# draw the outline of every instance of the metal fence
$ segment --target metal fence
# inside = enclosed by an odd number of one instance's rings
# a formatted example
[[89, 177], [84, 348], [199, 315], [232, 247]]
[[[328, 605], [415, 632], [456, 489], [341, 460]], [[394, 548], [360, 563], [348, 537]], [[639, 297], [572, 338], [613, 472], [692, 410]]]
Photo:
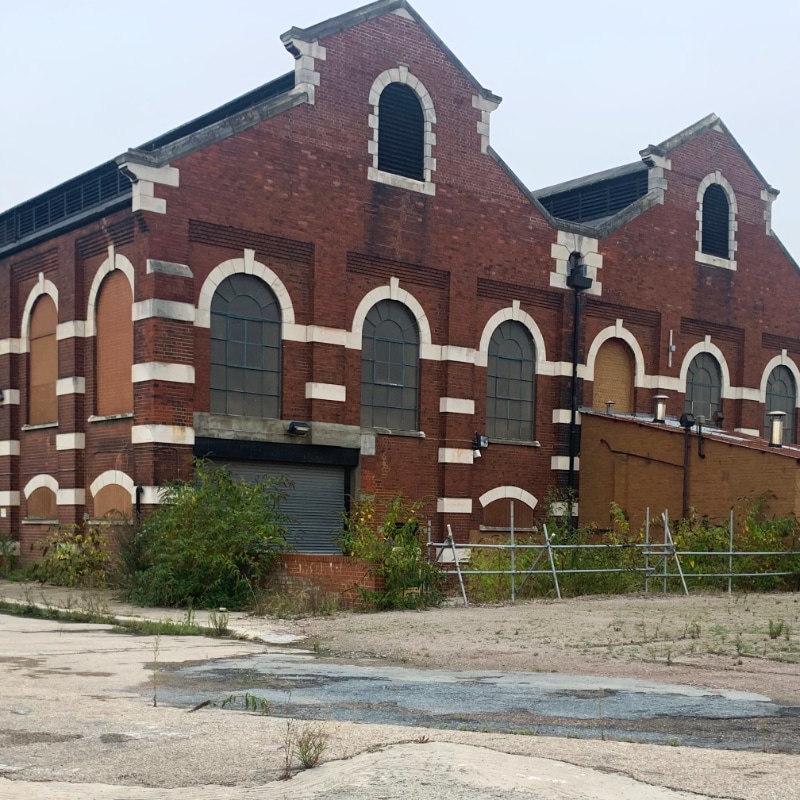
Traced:
[[[654, 538], [649, 507], [646, 513], [644, 542], [563, 544], [542, 525], [542, 543], [531, 543], [526, 535], [521, 542], [514, 526], [514, 510], [512, 501], [508, 543], [455, 543], [449, 524], [447, 537], [441, 542], [432, 541], [430, 522], [428, 526], [427, 551], [429, 560], [456, 575], [464, 604], [469, 605], [464, 577], [484, 575], [509, 576], [509, 599], [514, 602], [529, 580], [538, 576], [545, 576], [550, 580], [556, 598], [562, 599], [560, 576], [582, 574], [633, 574], [642, 576], [644, 591], [649, 592], [653, 581], [660, 582], [662, 593], [666, 594], [671, 583], [678, 583], [683, 594], [690, 594], [687, 581], [709, 579], [724, 579], [729, 595], [733, 590], [735, 580], [743, 578], [787, 578], [800, 575], [798, 568], [800, 551], [791, 550], [769, 551], [750, 551], [736, 550], [734, 540], [734, 513], [730, 511], [728, 546], [726, 550], [695, 551], [678, 549], [673, 538], [668, 511], [664, 511], [660, 518], [663, 525], [663, 537]], [[582, 568], [563, 567], [559, 555], [571, 552], [587, 552], [595, 550], [609, 555], [616, 551], [625, 551], [631, 563], [625, 566]], [[472, 551], [498, 551], [508, 554], [508, 569], [476, 569], [470, 562]], [[785, 568], [780, 570], [740, 571], [733, 568], [744, 558], [756, 559], [768, 558], [780, 560]], [[699, 571], [693, 572], [684, 569], [703, 559], [720, 559], [728, 569], [714, 572]], [[527, 553], [534, 557], [532, 562], [518, 569], [520, 560], [525, 561]]]

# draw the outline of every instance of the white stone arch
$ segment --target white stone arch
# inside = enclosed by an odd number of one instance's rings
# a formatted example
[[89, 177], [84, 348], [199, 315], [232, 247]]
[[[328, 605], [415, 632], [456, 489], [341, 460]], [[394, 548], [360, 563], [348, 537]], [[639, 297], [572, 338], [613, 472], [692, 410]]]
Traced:
[[[132, 302], [135, 296], [134, 291], [134, 268], [128, 258], [115, 252], [113, 247], [109, 247], [109, 254], [96, 272], [89, 292], [86, 321], [85, 335], [88, 337], [96, 335], [96, 305], [102, 282], [108, 274], [116, 270], [121, 270], [128, 280], [131, 290]], [[133, 301], [130, 314], [133, 315]]]
[[39, 474], [30, 479], [25, 486], [23, 493], [27, 500], [35, 490], [42, 488], [47, 488], [54, 492], [57, 498], [59, 490], [59, 485], [57, 480], [52, 476], [48, 474]]
[[90, 486], [90, 492], [93, 498], [104, 488], [111, 485], [116, 485], [120, 486], [129, 492], [132, 500], [135, 500], [135, 485], [133, 480], [125, 473], [119, 470], [107, 470], [96, 477]]
[[479, 501], [482, 507], [485, 507], [496, 500], [505, 499], [518, 500], [533, 510], [538, 503], [538, 499], [529, 492], [518, 487], [507, 485], [492, 488], [479, 497]]
[[595, 375], [596, 358], [602, 345], [612, 339], [619, 339], [629, 346], [633, 354], [635, 363], [634, 386], [640, 388], [645, 386], [645, 362], [642, 349], [632, 332], [625, 328], [622, 320], [617, 320], [615, 326], [609, 326], [600, 331], [592, 342], [586, 358], [586, 370], [584, 376], [586, 380], [594, 381]]
[[781, 354], [774, 357], [767, 363], [762, 374], [760, 389], [760, 402], [766, 406], [766, 400], [767, 384], [769, 376], [774, 369], [779, 366], [783, 366], [789, 369], [795, 381], [796, 407], [800, 408], [800, 370], [795, 362], [787, 356], [787, 351], [783, 350]]
[[[735, 269], [737, 264], [734, 259], [737, 246], [736, 240], [738, 205], [735, 193], [732, 186], [718, 169], [703, 178], [698, 186], [697, 198], [698, 208], [696, 215], [698, 226], [696, 234], [697, 246], [696, 259], [702, 262]], [[725, 193], [728, 201], [729, 216], [728, 235], [728, 256], [726, 260], [702, 252], [703, 202], [706, 190], [713, 184], [719, 185]]]
[[46, 295], [50, 296], [54, 303], [57, 311], [59, 306], [58, 295], [58, 290], [55, 284], [49, 280], [45, 279], [43, 273], [39, 273], [39, 278], [36, 285], [32, 288], [26, 300], [21, 319], [20, 352], [25, 353], [29, 352], [30, 346], [30, 319], [35, 303], [42, 295]]
[[680, 379], [681, 390], [685, 396], [687, 385], [688, 368], [694, 358], [701, 353], [708, 353], [716, 359], [720, 367], [722, 383], [721, 392], [721, 398], [728, 399], [736, 399], [735, 394], [732, 389], [729, 369], [724, 354], [711, 340], [711, 336], [706, 336], [704, 340], [690, 347], [685, 356], [681, 366]]
[[548, 374], [545, 364], [547, 360], [545, 342], [544, 338], [535, 320], [526, 312], [521, 309], [518, 301], [514, 301], [511, 307], [502, 309], [491, 316], [484, 327], [480, 340], [479, 347], [476, 357], [476, 365], [481, 366], [487, 366], [490, 341], [494, 332], [499, 325], [506, 321], [512, 320], [521, 323], [530, 333], [534, 342], [536, 354], [536, 361], [535, 368], [537, 374]]
[[[369, 95], [369, 102], [372, 108], [368, 122], [373, 131], [373, 137], [368, 144], [368, 152], [372, 157], [372, 167], [369, 178], [376, 179], [383, 174], [378, 171], [379, 107], [380, 97], [385, 88], [393, 83], [401, 83], [413, 90], [420, 102], [423, 111], [424, 129], [424, 184], [431, 184], [433, 173], [436, 169], [436, 162], [433, 156], [433, 146], [437, 141], [432, 127], [437, 121], [433, 101], [430, 94], [424, 85], [405, 65], [383, 71], [373, 82]], [[413, 181], [402, 176], [394, 176], [399, 186], [405, 181]], [[433, 193], [430, 189], [427, 193]]]
[[425, 358], [423, 348], [432, 344], [430, 324], [422, 306], [413, 295], [399, 287], [399, 279], [392, 277], [389, 284], [373, 289], [364, 296], [355, 311], [352, 328], [347, 337], [347, 347], [351, 349], [362, 349], [363, 327], [367, 314], [377, 303], [383, 300], [394, 300], [403, 304], [409, 309], [415, 318], [417, 324], [420, 344], [420, 357]]
[[275, 296], [281, 309], [281, 323], [282, 339], [287, 339], [288, 326], [295, 326], [295, 314], [290, 295], [286, 287], [274, 271], [267, 266], [254, 260], [254, 250], [245, 250], [243, 258], [230, 259], [220, 264], [212, 270], [201, 287], [194, 326], [210, 328], [211, 305], [218, 286], [226, 279], [235, 274], [248, 274], [257, 277], [267, 284]]

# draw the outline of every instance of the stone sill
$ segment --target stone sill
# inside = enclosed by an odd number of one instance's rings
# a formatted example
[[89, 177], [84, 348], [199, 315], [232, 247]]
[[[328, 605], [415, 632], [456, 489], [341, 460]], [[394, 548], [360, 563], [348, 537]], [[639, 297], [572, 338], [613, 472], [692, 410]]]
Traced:
[[59, 424], [58, 420], [53, 422], [44, 423], [36, 424], [26, 424], [21, 427], [21, 430], [25, 432], [30, 431], [41, 430], [53, 428], [58, 428]]
[[101, 415], [93, 415], [89, 417], [87, 421], [90, 423], [102, 422], [129, 419], [133, 419], [135, 413], [131, 412], [126, 412], [121, 414]]
[[493, 439], [492, 437], [489, 441], [490, 445], [507, 445], [540, 448], [542, 444], [537, 440], [531, 441], [507, 439]]

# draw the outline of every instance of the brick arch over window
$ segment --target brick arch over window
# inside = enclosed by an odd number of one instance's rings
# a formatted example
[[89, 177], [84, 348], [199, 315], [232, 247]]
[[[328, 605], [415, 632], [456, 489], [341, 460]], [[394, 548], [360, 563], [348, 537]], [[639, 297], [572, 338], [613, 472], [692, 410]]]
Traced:
[[733, 188], [718, 169], [704, 178], [699, 184], [697, 198], [698, 205], [697, 218], [699, 223], [696, 237], [698, 244], [696, 259], [704, 263], [736, 269], [735, 256], [738, 206]]
[[133, 351], [132, 292], [128, 277], [119, 269], [107, 274], [100, 285], [96, 303], [95, 332], [95, 414], [102, 416], [133, 412], [133, 390], [132, 377]]
[[253, 275], [239, 273], [226, 278], [217, 288], [211, 304], [211, 329], [210, 409], [212, 413], [279, 419], [281, 402], [281, 310], [277, 297], [263, 280]]
[[254, 250], [244, 250], [244, 258], [231, 259], [220, 264], [212, 270], [204, 282], [200, 290], [194, 326], [208, 328], [211, 324], [211, 306], [218, 286], [230, 276], [241, 273], [254, 275], [268, 285], [279, 303], [282, 323], [282, 339], [294, 339], [296, 335], [290, 335], [290, 329], [295, 327], [295, 313], [288, 290], [276, 273], [270, 268], [254, 259]]
[[389, 299], [380, 301], [369, 310], [363, 323], [361, 393], [361, 425], [366, 426], [410, 431], [418, 429], [419, 362], [420, 336], [416, 320], [410, 309], [398, 301]]
[[434, 194], [435, 188], [431, 181], [436, 164], [431, 151], [436, 139], [432, 126], [437, 122], [432, 97], [421, 81], [404, 66], [382, 72], [375, 80], [370, 91], [369, 100], [372, 110], [368, 122], [373, 131], [373, 138], [369, 144], [369, 152], [372, 156], [372, 166], [369, 171], [370, 179], [420, 191], [429, 194]]
[[118, 470], [109, 470], [96, 477], [90, 487], [90, 492], [93, 498], [93, 519], [115, 518], [121, 515], [130, 519], [132, 512], [132, 501], [135, 489], [133, 481], [127, 474]]
[[56, 333], [58, 321], [58, 313], [56, 304], [50, 295], [42, 293], [33, 305], [28, 333], [29, 339], [28, 384], [28, 423], [36, 425], [58, 421], [58, 401], [56, 393], [56, 384], [58, 376], [58, 345]]
[[608, 401], [614, 402], [613, 411], [629, 414], [634, 408], [635, 358], [631, 349], [621, 338], [611, 338], [600, 347], [597, 353], [594, 367], [593, 408], [604, 408]]
[[432, 340], [430, 324], [423, 308], [419, 301], [411, 294], [400, 287], [398, 279], [393, 277], [388, 286], [377, 287], [366, 294], [359, 304], [354, 314], [352, 328], [347, 337], [347, 347], [351, 349], [361, 349], [363, 342], [363, 330], [367, 315], [376, 304], [384, 300], [394, 300], [406, 306], [415, 318], [418, 331], [421, 350], [420, 354], [421, 358], [431, 357], [425, 353], [432, 344]]
[[511, 503], [514, 502], [514, 530], [531, 530], [533, 526], [533, 514], [538, 501], [532, 494], [518, 487], [510, 486], [499, 486], [485, 493], [478, 499], [483, 509], [482, 528], [504, 531], [511, 528]]
[[541, 373], [543, 366], [546, 362], [546, 347], [544, 338], [538, 326], [532, 317], [521, 309], [518, 302], [514, 301], [511, 307], [500, 310], [491, 316], [484, 327], [481, 335], [476, 362], [477, 366], [487, 366], [488, 362], [490, 341], [497, 327], [507, 320], [514, 320], [521, 323], [531, 335], [535, 348], [537, 363], [537, 372]]

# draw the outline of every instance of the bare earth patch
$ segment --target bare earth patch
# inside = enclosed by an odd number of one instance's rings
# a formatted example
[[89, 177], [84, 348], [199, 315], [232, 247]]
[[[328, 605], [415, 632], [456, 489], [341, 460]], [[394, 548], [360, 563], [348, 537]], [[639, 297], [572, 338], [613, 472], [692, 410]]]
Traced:
[[586, 597], [559, 601], [537, 600], [505, 605], [465, 607], [454, 601], [439, 609], [373, 614], [346, 613], [297, 621], [298, 629], [313, 641], [318, 652], [337, 657], [375, 658], [419, 667], [473, 670], [535, 671], [646, 679], [711, 688], [744, 690], [764, 694], [781, 703], [800, 705], [800, 594], [729, 595]]

